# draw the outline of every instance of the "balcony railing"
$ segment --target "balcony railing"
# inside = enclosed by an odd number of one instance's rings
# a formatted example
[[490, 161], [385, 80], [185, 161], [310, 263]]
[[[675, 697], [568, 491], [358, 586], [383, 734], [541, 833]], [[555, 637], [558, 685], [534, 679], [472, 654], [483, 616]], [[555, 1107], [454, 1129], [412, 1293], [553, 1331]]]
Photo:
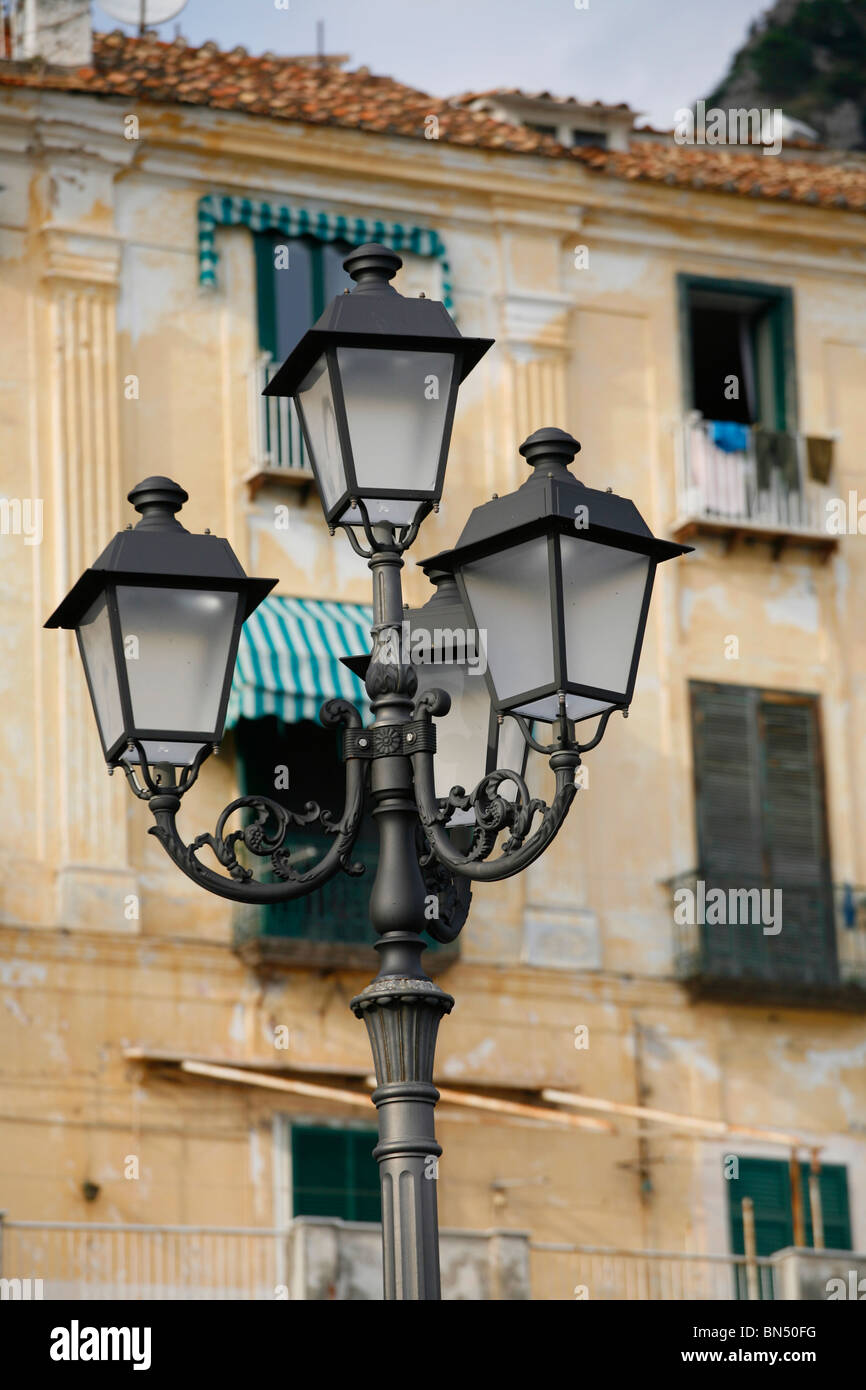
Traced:
[[[3, 1299], [173, 1301], [382, 1300], [381, 1237], [380, 1225], [314, 1217], [295, 1218], [286, 1229], [178, 1226], [22, 1220], [0, 1220], [0, 1274]], [[529, 1299], [529, 1240], [524, 1233], [494, 1230], [442, 1230], [440, 1240], [443, 1292], [445, 1299], [492, 1300]]]
[[279, 366], [267, 352], [257, 358], [248, 373], [250, 440], [250, 478], [260, 478], [272, 475], [290, 481], [309, 483], [312, 479], [312, 473], [307, 456], [299, 420], [293, 403], [287, 397], [266, 397], [261, 394]]
[[786, 542], [804, 544], [829, 551], [836, 546], [836, 537], [827, 530], [827, 504], [834, 495], [832, 472], [824, 484], [809, 477], [806, 436], [798, 433], [787, 436], [791, 443], [791, 467], [783, 471], [780, 467], [759, 461], [756, 430], [743, 426], [745, 449], [730, 448], [737, 441], [728, 435], [725, 448], [720, 445], [718, 427], [693, 411], [677, 429], [677, 518], [672, 532], [679, 540], [700, 533], [721, 535], [731, 542], [739, 535], [769, 542], [780, 549]]
[[533, 1297], [537, 1299], [572, 1299], [594, 1301], [772, 1301], [775, 1296], [772, 1258], [656, 1251], [647, 1251], [532, 1241], [530, 1245]]
[[805, 881], [738, 880], [698, 870], [673, 878], [668, 884], [674, 929], [675, 974], [698, 996], [741, 999], [750, 998], [866, 1010], [866, 888]]

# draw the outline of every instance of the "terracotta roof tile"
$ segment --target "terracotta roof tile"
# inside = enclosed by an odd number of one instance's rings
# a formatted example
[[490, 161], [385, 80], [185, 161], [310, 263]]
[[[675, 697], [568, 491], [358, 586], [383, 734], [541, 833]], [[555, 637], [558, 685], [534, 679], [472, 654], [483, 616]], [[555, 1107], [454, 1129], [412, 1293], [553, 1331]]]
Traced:
[[195, 49], [179, 41], [164, 43], [153, 36], [133, 37], [119, 32], [94, 35], [94, 64], [74, 70], [0, 59], [0, 86], [66, 91], [238, 111], [319, 125], [324, 124], [423, 139], [427, 118], [437, 116], [440, 140], [451, 144], [574, 160], [588, 170], [628, 181], [645, 181], [728, 194], [784, 199], [831, 208], [866, 211], [866, 161], [843, 157], [836, 164], [821, 160], [773, 158], [756, 153], [637, 140], [626, 153], [594, 147], [563, 148], [552, 136], [500, 121], [468, 108], [466, 97], [445, 101], [363, 68], [347, 72], [332, 61], [320, 66], [308, 59], [263, 55], [251, 58], [242, 47], [224, 53], [211, 41]]

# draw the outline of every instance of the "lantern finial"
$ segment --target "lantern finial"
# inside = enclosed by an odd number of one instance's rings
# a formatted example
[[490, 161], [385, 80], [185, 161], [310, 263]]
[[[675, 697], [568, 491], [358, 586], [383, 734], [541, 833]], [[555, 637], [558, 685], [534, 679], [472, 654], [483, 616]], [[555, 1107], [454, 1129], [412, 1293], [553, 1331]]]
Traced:
[[519, 448], [519, 452], [533, 468], [545, 471], [551, 468], [557, 471], [563, 469], [567, 470], [568, 465], [581, 449], [581, 444], [568, 433], [556, 427], [545, 427], [537, 430], [527, 438]]
[[402, 258], [394, 251], [378, 243], [367, 243], [354, 249], [343, 262], [344, 269], [356, 283], [355, 292], [374, 290], [380, 292], [384, 289], [393, 289], [388, 283], [402, 266]]
[[171, 479], [163, 476], [153, 476], [144, 480], [129, 492], [128, 499], [142, 516], [135, 530], [172, 529], [186, 531], [174, 515], [188, 500], [188, 493]]

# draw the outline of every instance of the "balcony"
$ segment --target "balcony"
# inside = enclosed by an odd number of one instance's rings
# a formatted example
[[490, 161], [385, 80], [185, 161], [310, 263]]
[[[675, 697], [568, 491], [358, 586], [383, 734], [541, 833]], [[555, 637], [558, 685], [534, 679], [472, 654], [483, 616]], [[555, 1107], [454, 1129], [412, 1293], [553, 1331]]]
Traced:
[[802, 433], [782, 436], [790, 442], [786, 469], [776, 465], [757, 443], [757, 433], [752, 427], [742, 426], [744, 448], [730, 447], [739, 443], [736, 429], [723, 433], [716, 424], [693, 411], [677, 429], [677, 516], [671, 532], [676, 540], [687, 541], [698, 534], [722, 538], [728, 550], [738, 541], [770, 544], [775, 559], [790, 545], [810, 548], [826, 559], [837, 546], [837, 537], [827, 531], [827, 503], [835, 494], [832, 470], [824, 483], [809, 476], [807, 440]]
[[[0, 1214], [3, 1298], [55, 1301], [275, 1301], [381, 1301], [381, 1231], [378, 1225], [312, 1217], [295, 1218], [286, 1229], [152, 1225], [3, 1219]], [[496, 1230], [442, 1230], [440, 1240], [443, 1299], [454, 1301], [588, 1300], [596, 1301], [718, 1301], [827, 1300], [833, 1278], [846, 1288], [866, 1273], [866, 1254], [789, 1248], [768, 1257], [639, 1250], [532, 1240], [524, 1231]]]
[[[762, 1002], [866, 1011], [866, 888], [818, 883], [741, 882], [696, 870], [668, 881], [674, 912], [674, 970], [693, 998]], [[716, 898], [725, 921], [706, 921], [710, 913], [709, 893], [720, 889], [724, 898]], [[781, 893], [779, 917], [771, 924], [761, 904], [771, 905], [775, 891]], [[676, 919], [686, 915], [689, 904], [695, 904], [687, 922]]]
[[264, 397], [262, 393], [280, 365], [267, 353], [261, 353], [248, 371], [248, 390], [250, 465], [246, 478], [252, 496], [268, 482], [294, 487], [304, 492], [313, 485], [313, 475], [308, 459], [299, 420], [293, 402], [285, 397]]

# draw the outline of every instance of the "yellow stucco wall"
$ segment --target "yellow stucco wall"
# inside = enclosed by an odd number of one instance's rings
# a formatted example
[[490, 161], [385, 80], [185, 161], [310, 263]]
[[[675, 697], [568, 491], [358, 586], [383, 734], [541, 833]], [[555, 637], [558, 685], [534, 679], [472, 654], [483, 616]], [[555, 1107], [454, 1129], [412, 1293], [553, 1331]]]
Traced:
[[[189, 1078], [125, 1059], [129, 1047], [223, 1059], [274, 1060], [274, 1026], [289, 1027], [289, 1063], [366, 1075], [367, 1037], [346, 1006], [366, 977], [299, 970], [262, 982], [231, 954], [231, 911], [181, 878], [146, 831], [149, 817], [118, 779], [106, 777], [71, 635], [41, 632], [41, 621], [129, 514], [124, 494], [144, 475], [167, 472], [189, 490], [186, 526], [225, 534], [252, 573], [279, 575], [281, 592], [368, 601], [368, 571], [343, 538], [329, 539], [316, 501], [266, 489], [250, 500], [247, 373], [256, 351], [254, 266], [249, 232], [219, 229], [217, 290], [198, 288], [196, 204], [204, 192], [227, 191], [435, 227], [447, 245], [461, 330], [498, 341], [462, 390], [442, 510], [424, 524], [419, 555], [453, 542], [471, 506], [524, 480], [517, 444], [535, 427], [556, 423], [582, 439], [576, 475], [633, 498], [655, 532], [667, 533], [675, 515], [674, 431], [683, 411], [675, 275], [684, 272], [788, 285], [794, 293], [801, 429], [836, 432], [840, 495], [866, 486], [866, 231], [855, 215], [615, 182], [567, 164], [205, 112], [142, 108], [140, 142], [123, 140], [124, 103], [3, 91], [0, 110], [0, 496], [43, 499], [43, 543], [0, 536], [0, 756], [6, 812], [0, 825], [0, 1052], [2, 1135], [0, 1206], [16, 1217], [269, 1225], [274, 1217], [273, 1116], [358, 1120], [357, 1111]], [[825, 566], [808, 551], [742, 547], [728, 555], [713, 541], [659, 573], [630, 721], [614, 719], [563, 832], [542, 862], [506, 885], [477, 888], [460, 960], [442, 979], [458, 1006], [441, 1028], [438, 1071], [443, 1083], [568, 1089], [710, 1118], [803, 1132], [849, 1169], [855, 1247], [866, 1248], [866, 1025], [856, 1014], [689, 1002], [673, 979], [671, 903], [661, 881], [696, 863], [687, 680], [707, 679], [820, 694], [834, 880], [865, 883], [866, 636], [862, 616], [866, 561], [862, 537], [848, 536]], [[653, 1132], [645, 1147], [653, 1192], [642, 1192], [636, 1127], [596, 1136], [441, 1108], [440, 1216], [444, 1226], [526, 1228], [537, 1240], [724, 1251], [727, 1237], [720, 1143]], [[181, 813], [187, 835], [210, 828], [235, 787], [230, 739]], [[574, 1281], [566, 1254], [538, 1257], [534, 1296], [568, 1298]], [[529, 964], [531, 932], [558, 932], [543, 965]], [[286, 533], [272, 526], [273, 505], [288, 499], [294, 510]], [[407, 598], [424, 598], [426, 582], [408, 565]], [[140, 1156], [139, 1181], [123, 1178], [126, 1155]], [[574, 269], [574, 245], [590, 247], [589, 269]], [[85, 1178], [102, 1187], [93, 1207], [81, 1197]], [[588, 1025], [590, 1049], [574, 1049], [574, 1028]], [[728, 635], [739, 636], [739, 659], [725, 658]], [[546, 787], [545, 769], [533, 758], [534, 786]], [[138, 400], [123, 395], [130, 374], [138, 378]]]

